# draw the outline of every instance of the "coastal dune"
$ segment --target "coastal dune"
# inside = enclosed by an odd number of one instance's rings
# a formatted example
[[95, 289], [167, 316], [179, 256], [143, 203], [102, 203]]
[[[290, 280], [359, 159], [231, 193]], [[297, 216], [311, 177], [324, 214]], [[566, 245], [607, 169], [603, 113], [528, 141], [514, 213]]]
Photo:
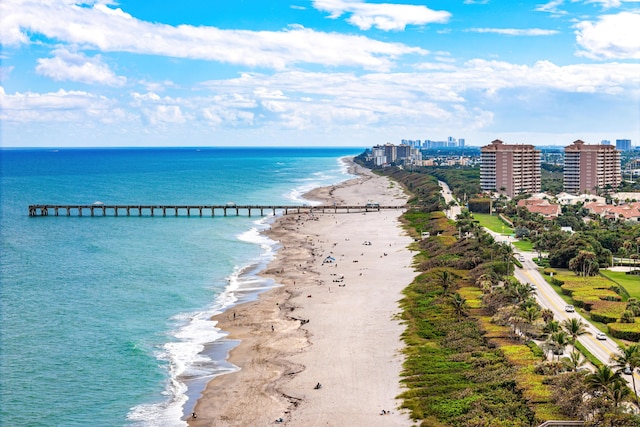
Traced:
[[[411, 252], [406, 248], [412, 241], [401, 228], [398, 220], [402, 209], [376, 212], [290, 215], [277, 219], [267, 234], [282, 245], [275, 258], [262, 275], [273, 279], [278, 286], [260, 295], [258, 300], [240, 305], [216, 317], [217, 327], [230, 333], [228, 338], [240, 340], [240, 344], [230, 352], [229, 361], [240, 367], [239, 371], [213, 378], [194, 408], [197, 418], [188, 418], [189, 426], [265, 426], [269, 425], [308, 426], [332, 425], [411, 426], [410, 418], [399, 409], [400, 375], [403, 358], [401, 336], [403, 327], [397, 318], [402, 291], [415, 277]], [[403, 205], [407, 197], [399, 186], [350, 162], [350, 170], [359, 176], [342, 184], [313, 190], [304, 198], [330, 203]]]

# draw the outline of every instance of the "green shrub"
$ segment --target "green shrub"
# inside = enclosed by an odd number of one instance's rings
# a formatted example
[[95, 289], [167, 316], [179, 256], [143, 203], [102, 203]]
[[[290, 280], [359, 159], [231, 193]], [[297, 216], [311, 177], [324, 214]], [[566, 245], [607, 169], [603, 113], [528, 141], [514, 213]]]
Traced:
[[620, 318], [620, 322], [623, 323], [635, 323], [635, 319], [634, 314], [631, 310], [625, 310], [622, 314]]
[[596, 322], [600, 322], [606, 324], [615, 322], [619, 319], [626, 308], [626, 304], [622, 302], [617, 302], [607, 301], [599, 301], [593, 304], [590, 312], [590, 316], [592, 320]]
[[543, 271], [543, 274], [548, 275], [557, 275], [557, 271], [554, 269], [550, 267], [545, 267]]
[[610, 334], [615, 338], [636, 342], [640, 341], [640, 323], [611, 323], [607, 324]]

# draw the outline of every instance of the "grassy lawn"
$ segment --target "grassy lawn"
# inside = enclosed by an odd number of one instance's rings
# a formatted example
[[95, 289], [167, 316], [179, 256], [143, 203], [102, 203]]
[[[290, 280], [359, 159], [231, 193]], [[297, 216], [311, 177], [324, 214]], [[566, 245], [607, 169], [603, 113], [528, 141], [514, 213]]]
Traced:
[[623, 272], [617, 272], [606, 270], [600, 270], [601, 274], [611, 280], [617, 283], [621, 286], [628, 292], [630, 297], [632, 297], [640, 299], [640, 283], [639, 276], [627, 275]]
[[513, 242], [513, 246], [514, 246], [521, 251], [526, 252], [532, 252], [533, 250], [533, 245], [530, 241], [526, 241], [522, 240], [521, 241], [517, 241]]
[[494, 232], [504, 234], [513, 234], [514, 230], [506, 224], [500, 220], [497, 216], [486, 214], [474, 213], [473, 216], [475, 219], [479, 221], [479, 225], [487, 228]]

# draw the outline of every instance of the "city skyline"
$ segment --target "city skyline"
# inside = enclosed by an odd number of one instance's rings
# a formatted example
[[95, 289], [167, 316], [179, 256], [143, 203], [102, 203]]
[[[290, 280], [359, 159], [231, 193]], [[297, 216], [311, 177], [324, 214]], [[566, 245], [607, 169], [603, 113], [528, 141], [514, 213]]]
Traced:
[[563, 0], [511, 2], [491, 0], [429, 1], [317, 0], [210, 2], [199, 0], [146, 2], [139, 0], [3, 0], [0, 4], [0, 122], [0, 147], [236, 146], [369, 146], [403, 139], [446, 140], [452, 133], [465, 139], [466, 146], [481, 147], [496, 139], [539, 146], [565, 146], [578, 139], [590, 144], [627, 139], [636, 147], [640, 138], [640, 39], [635, 35], [640, 24], [640, 0]]

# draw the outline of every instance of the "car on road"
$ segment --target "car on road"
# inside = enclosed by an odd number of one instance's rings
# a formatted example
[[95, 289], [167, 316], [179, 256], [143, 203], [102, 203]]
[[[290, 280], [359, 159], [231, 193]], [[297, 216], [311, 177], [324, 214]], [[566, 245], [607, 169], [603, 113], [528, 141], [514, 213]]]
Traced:
[[596, 334], [596, 339], [601, 340], [605, 340], [607, 339], [607, 335], [605, 333], [601, 332], [600, 332]]
[[537, 290], [537, 286], [534, 284], [530, 284], [530, 288], [532, 291], [536, 291]]
[[575, 312], [575, 309], [573, 305], [566, 305], [565, 307], [565, 311], [568, 312]]
[[630, 367], [625, 367], [622, 372], [623, 374], [627, 375], [631, 375], [633, 372]]

